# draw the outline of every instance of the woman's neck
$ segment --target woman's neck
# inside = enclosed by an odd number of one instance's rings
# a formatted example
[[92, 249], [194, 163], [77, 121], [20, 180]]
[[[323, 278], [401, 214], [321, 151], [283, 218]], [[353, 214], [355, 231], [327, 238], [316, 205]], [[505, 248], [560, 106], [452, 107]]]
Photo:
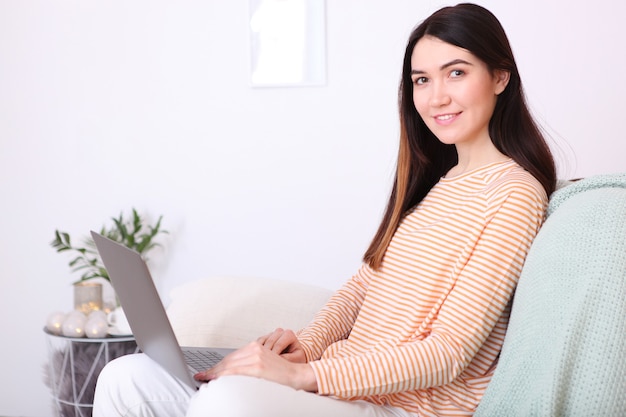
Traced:
[[458, 155], [458, 161], [457, 165], [453, 167], [446, 173], [445, 178], [449, 178], [458, 176], [476, 169], [493, 163], [508, 161], [511, 158], [498, 151], [491, 143], [490, 146], [484, 147], [481, 149], [474, 149], [471, 151], [457, 149]]

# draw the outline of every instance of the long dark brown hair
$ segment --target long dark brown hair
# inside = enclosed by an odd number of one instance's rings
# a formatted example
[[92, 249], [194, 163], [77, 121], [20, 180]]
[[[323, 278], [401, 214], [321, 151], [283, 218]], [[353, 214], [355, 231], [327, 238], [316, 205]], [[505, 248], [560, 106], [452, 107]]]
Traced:
[[548, 196], [554, 191], [556, 180], [556, 168], [550, 149], [540, 129], [533, 119], [527, 106], [518, 69], [505, 31], [495, 16], [485, 8], [474, 4], [464, 3], [453, 7], [446, 7], [437, 11], [415, 28], [409, 37], [404, 56], [402, 75], [399, 90], [400, 142], [395, 179], [384, 216], [378, 230], [364, 256], [364, 261], [376, 270], [381, 266], [386, 250], [400, 222], [406, 213], [423, 199], [429, 191], [458, 161], [455, 145], [445, 145], [429, 130], [415, 108], [412, 100], [413, 88], [411, 77], [411, 57], [415, 46], [420, 39], [427, 35], [467, 50], [484, 62], [492, 73], [497, 70], [510, 72], [510, 79], [505, 89], [498, 97], [494, 112], [489, 123], [489, 134], [494, 145], [503, 154], [508, 156], [533, 175], [542, 184]]

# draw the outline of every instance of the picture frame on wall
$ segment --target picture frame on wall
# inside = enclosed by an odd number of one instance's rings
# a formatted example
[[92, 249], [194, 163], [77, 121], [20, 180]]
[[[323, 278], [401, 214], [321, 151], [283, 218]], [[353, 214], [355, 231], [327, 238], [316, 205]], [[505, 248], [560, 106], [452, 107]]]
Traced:
[[322, 86], [326, 84], [325, 0], [249, 0], [250, 64], [250, 83], [252, 87], [279, 87]]

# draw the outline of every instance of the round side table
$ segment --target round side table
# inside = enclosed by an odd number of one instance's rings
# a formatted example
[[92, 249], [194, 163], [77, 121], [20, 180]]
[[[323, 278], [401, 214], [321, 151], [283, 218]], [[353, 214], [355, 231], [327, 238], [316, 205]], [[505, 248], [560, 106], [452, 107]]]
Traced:
[[55, 410], [58, 416], [92, 416], [93, 400], [97, 378], [103, 367], [110, 361], [120, 356], [139, 352], [133, 336], [108, 336], [104, 338], [78, 338], [55, 335], [44, 328], [48, 349], [48, 364], [45, 375], [45, 382], [52, 391]]

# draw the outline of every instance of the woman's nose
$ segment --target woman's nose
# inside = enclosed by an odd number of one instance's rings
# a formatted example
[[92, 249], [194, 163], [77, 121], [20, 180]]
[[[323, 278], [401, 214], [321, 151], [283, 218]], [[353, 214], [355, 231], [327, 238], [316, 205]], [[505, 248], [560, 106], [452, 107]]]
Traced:
[[443, 106], [449, 104], [451, 100], [445, 85], [440, 82], [434, 82], [431, 90], [430, 105], [434, 107], [438, 107]]

